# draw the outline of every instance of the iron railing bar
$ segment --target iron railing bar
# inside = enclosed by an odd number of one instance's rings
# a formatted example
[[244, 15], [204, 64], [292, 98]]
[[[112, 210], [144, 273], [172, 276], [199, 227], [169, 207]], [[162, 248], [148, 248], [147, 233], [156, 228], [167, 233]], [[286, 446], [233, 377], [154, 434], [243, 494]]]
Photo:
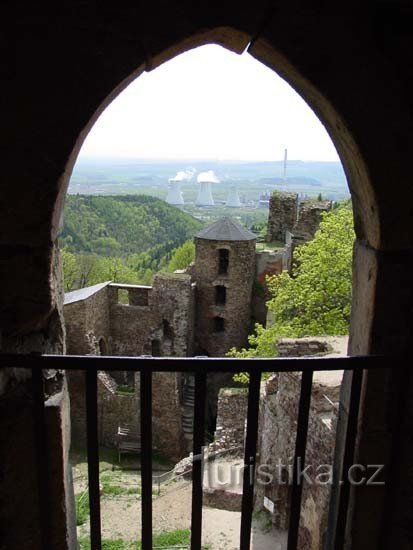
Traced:
[[379, 356], [373, 356], [286, 358], [254, 358], [246, 359], [224, 358], [168, 358], [89, 356], [50, 355], [40, 355], [35, 357], [29, 354], [0, 354], [0, 362], [4, 367], [40, 369], [83, 370], [131, 371], [138, 372], [147, 369], [157, 372], [195, 372], [201, 360], [206, 372], [226, 372], [233, 373], [257, 371], [261, 373], [266, 372], [293, 372], [304, 371], [359, 370], [389, 368], [389, 361], [392, 361], [391, 367], [397, 370], [403, 359], [403, 355], [393, 357]]
[[51, 548], [50, 517], [51, 513], [49, 489], [49, 457], [48, 452], [45, 401], [43, 370], [32, 369], [32, 383], [34, 414], [34, 428], [38, 492], [41, 534], [42, 548]]
[[344, 544], [347, 521], [348, 508], [350, 496], [350, 483], [348, 474], [354, 460], [355, 451], [358, 428], [359, 409], [363, 375], [363, 371], [355, 371], [352, 375], [350, 394], [350, 401], [345, 440], [343, 461], [341, 475], [339, 482], [340, 488], [334, 546], [335, 550], [343, 550]]
[[259, 419], [259, 406], [261, 375], [260, 371], [252, 371], [249, 377], [247, 420], [247, 429], [245, 442], [244, 461], [242, 502], [241, 513], [240, 542], [240, 550], [249, 550], [250, 546], [252, 517], [253, 509], [254, 485], [257, 448], [258, 427]]
[[100, 502], [99, 469], [98, 413], [97, 400], [97, 371], [93, 370], [85, 370], [86, 386], [87, 449], [88, 467], [89, 498], [90, 512], [90, 528], [91, 550], [101, 550], [102, 545], [101, 538], [101, 519]]
[[152, 372], [149, 370], [142, 370], [140, 376], [140, 410], [141, 450], [141, 473], [142, 499], [141, 503], [142, 547], [143, 550], [152, 550]]
[[302, 486], [302, 481], [299, 476], [299, 472], [303, 470], [305, 466], [305, 458], [310, 407], [313, 377], [313, 372], [309, 370], [302, 373], [301, 382], [301, 387], [298, 412], [295, 451], [293, 466], [293, 472], [288, 535], [287, 550], [298, 550], [298, 538], [301, 508]]
[[203, 454], [205, 421], [206, 401], [207, 385], [207, 375], [205, 370], [198, 369], [195, 373], [194, 417], [193, 446], [192, 485], [192, 502], [191, 525], [191, 550], [201, 550], [202, 542], [202, 512], [203, 490]]

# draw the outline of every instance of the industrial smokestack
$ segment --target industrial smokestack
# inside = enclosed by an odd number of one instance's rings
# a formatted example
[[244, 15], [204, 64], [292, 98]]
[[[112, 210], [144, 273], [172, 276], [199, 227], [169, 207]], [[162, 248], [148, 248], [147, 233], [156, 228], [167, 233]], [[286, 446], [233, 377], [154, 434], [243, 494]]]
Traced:
[[283, 177], [284, 181], [286, 181], [287, 167], [287, 148], [285, 148], [284, 155], [284, 160], [283, 173]]
[[234, 207], [234, 208], [243, 206], [241, 204], [241, 202], [239, 196], [238, 191], [235, 185], [231, 186], [228, 195], [226, 203], [226, 206], [230, 207]]
[[182, 193], [180, 188], [180, 184], [179, 180], [174, 179], [170, 179], [168, 186], [168, 191], [166, 199], [166, 202], [172, 205], [184, 205], [184, 201]]

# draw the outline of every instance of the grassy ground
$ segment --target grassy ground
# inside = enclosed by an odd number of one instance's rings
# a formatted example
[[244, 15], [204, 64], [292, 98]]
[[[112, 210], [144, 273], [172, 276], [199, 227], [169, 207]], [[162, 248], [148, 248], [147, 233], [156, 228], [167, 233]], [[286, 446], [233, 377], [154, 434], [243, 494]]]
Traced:
[[[183, 530], [177, 530], [153, 535], [153, 546], [167, 547], [185, 546], [189, 546], [190, 538], [190, 531], [187, 529]], [[102, 540], [102, 550], [141, 550], [142, 546], [140, 541], [134, 542], [128, 542], [121, 539], [114, 539], [110, 540]], [[79, 539], [79, 542], [81, 550], [90, 550], [90, 539], [86, 537]]]
[[[111, 498], [128, 496], [132, 497], [140, 498], [141, 492], [141, 482], [139, 473], [140, 467], [140, 461], [138, 457], [128, 456], [122, 459], [122, 467], [118, 463], [118, 459], [117, 450], [108, 448], [102, 447], [99, 449], [100, 463], [100, 490], [102, 498]], [[87, 455], [85, 449], [71, 449], [71, 463], [74, 469], [75, 485], [76, 521], [78, 526], [84, 525], [89, 520], [89, 500], [87, 486]], [[154, 472], [168, 471], [173, 468], [174, 464], [160, 456], [154, 455], [153, 462], [153, 468]], [[153, 492], [154, 496], [158, 496], [158, 490], [154, 487]]]
[[[131, 455], [123, 456], [122, 459], [122, 464], [119, 464], [117, 450], [113, 448], [101, 447], [99, 449], [100, 469], [99, 467], [101, 473], [108, 470], [140, 470], [140, 460], [138, 456]], [[70, 462], [80, 475], [87, 475], [87, 453], [85, 448], [72, 448], [70, 454]], [[154, 452], [152, 465], [154, 471], [168, 471], [174, 468], [174, 463], [162, 456]]]
[[285, 248], [285, 244], [280, 241], [277, 241], [273, 242], [269, 242], [271, 243], [265, 242], [257, 242], [256, 246], [256, 250], [259, 252], [267, 250], [268, 251], [276, 251]]

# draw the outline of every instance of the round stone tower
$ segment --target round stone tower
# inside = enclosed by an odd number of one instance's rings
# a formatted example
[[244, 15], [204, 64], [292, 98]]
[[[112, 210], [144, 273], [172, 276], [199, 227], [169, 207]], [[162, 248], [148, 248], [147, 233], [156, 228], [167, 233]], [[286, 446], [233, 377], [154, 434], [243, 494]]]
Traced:
[[251, 312], [252, 292], [255, 273], [255, 258], [256, 236], [230, 218], [222, 218], [195, 236], [195, 258], [194, 279], [196, 283], [196, 338], [197, 353], [215, 357], [224, 356], [230, 348], [245, 346], [251, 329]]

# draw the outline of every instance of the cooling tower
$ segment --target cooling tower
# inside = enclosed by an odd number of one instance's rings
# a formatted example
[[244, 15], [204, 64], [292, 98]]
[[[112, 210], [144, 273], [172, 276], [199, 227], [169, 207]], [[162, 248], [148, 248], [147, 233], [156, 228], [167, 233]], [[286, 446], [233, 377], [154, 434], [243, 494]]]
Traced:
[[182, 205], [184, 204], [184, 200], [180, 188], [180, 182], [175, 180], [169, 180], [169, 184], [168, 191], [166, 199], [166, 202], [172, 205]]
[[242, 206], [238, 193], [236, 186], [231, 186], [228, 195], [226, 203], [226, 206], [230, 207], [234, 207], [234, 208]]
[[206, 181], [202, 181], [201, 180], [197, 198], [195, 204], [198, 206], [214, 206], [214, 202], [212, 194], [211, 186], [211, 182]]

